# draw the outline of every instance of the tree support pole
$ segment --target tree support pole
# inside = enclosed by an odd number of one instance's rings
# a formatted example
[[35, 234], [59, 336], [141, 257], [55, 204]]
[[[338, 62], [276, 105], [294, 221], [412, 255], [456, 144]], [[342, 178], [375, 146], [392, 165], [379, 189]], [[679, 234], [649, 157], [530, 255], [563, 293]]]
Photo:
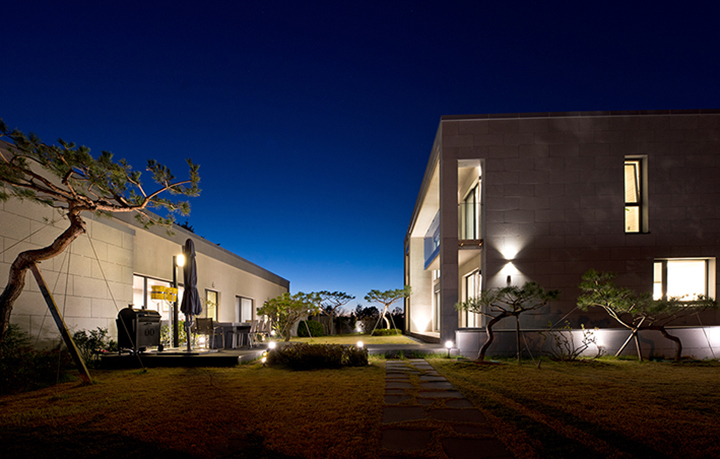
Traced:
[[69, 332], [62, 316], [42, 276], [36, 263], [31, 263], [30, 268], [36, 280], [53, 318], [72, 357], [84, 382], [90, 384], [92, 381], [86, 365], [81, 357], [75, 344]]

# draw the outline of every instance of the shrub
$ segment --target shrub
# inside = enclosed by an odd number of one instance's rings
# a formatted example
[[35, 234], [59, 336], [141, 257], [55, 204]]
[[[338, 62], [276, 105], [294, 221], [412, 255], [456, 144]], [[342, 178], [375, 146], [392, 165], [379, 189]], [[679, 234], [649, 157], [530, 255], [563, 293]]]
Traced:
[[301, 320], [298, 325], [297, 333], [299, 337], [308, 337], [308, 326], [312, 337], [317, 337], [325, 335], [323, 326], [318, 322], [310, 320], [307, 321]]
[[392, 336], [401, 334], [401, 332], [397, 329], [377, 329], [372, 332], [371, 336]]
[[[595, 330], [587, 330], [582, 323], [581, 326], [582, 338], [579, 344], [575, 341], [569, 321], [566, 320], [563, 327], [556, 329], [550, 324], [548, 330], [539, 332], [544, 342], [550, 338], [550, 347], [547, 353], [551, 359], [561, 361], [572, 361], [576, 360], [592, 345], [596, 344]], [[593, 358], [601, 357], [604, 352], [600, 347]]]
[[0, 394], [4, 395], [11, 393], [29, 391], [52, 385], [67, 380], [66, 372], [71, 360], [70, 355], [59, 347], [52, 350], [39, 351], [32, 348], [27, 334], [19, 329], [16, 324], [10, 324], [5, 339], [0, 347]]
[[342, 366], [362, 366], [368, 364], [368, 355], [367, 350], [353, 345], [295, 343], [290, 345], [281, 346], [268, 352], [266, 363], [270, 366], [286, 366], [292, 369], [299, 370], [326, 368], [338, 368]]
[[96, 363], [98, 354], [117, 349], [117, 344], [108, 338], [108, 329], [99, 327], [95, 330], [88, 332], [84, 330], [79, 331], [73, 334], [73, 340], [84, 362], [89, 365]]
[[[161, 336], [161, 343], [166, 347], [171, 347], [173, 339], [173, 331], [170, 325], [162, 325], [160, 330]], [[178, 345], [183, 346], [186, 342], [187, 336], [186, 338], [185, 320], [178, 320]]]

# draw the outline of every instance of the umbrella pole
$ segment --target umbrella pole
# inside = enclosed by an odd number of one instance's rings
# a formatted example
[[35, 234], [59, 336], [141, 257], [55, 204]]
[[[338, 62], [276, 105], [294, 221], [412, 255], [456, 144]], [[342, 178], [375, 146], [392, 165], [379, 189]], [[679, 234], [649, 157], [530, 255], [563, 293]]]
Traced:
[[186, 314], [186, 318], [185, 323], [186, 330], [187, 352], [190, 353], [191, 351], [191, 336], [190, 332], [191, 326], [191, 317], [193, 317]]

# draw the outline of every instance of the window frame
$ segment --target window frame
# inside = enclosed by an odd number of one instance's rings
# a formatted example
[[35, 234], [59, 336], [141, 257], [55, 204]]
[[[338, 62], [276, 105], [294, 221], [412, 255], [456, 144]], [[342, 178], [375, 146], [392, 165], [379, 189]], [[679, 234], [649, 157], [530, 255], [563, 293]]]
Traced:
[[[647, 156], [626, 156], [624, 159], [623, 176], [624, 214], [624, 226], [626, 234], [641, 234], [648, 233], [648, 225], [647, 166]], [[628, 181], [627, 168], [630, 164], [635, 167], [635, 200], [628, 200]], [[628, 227], [629, 217], [629, 212], [634, 209], [637, 216], [637, 229], [632, 229]]]
[[[465, 195], [462, 201], [461, 223], [460, 226], [461, 229], [460, 240], [480, 240], [480, 209], [481, 195], [480, 180], [478, 180], [469, 190]], [[472, 219], [469, 218], [470, 213], [472, 213]], [[471, 202], [468, 202], [470, 198], [472, 198]], [[468, 211], [472, 208], [472, 212]]]
[[[703, 257], [695, 258], [673, 258], [655, 259], [653, 265], [653, 299], [658, 300], [668, 300], [668, 286], [671, 281], [668, 276], [668, 264], [675, 262], [700, 261], [704, 262], [704, 292], [693, 292], [696, 294], [711, 298], [715, 296], [715, 282], [713, 282], [715, 275], [715, 258]], [[697, 298], [692, 298], [687, 301], [692, 301]], [[661, 278], [658, 281], [658, 272]], [[657, 290], [658, 285], [661, 287]]]

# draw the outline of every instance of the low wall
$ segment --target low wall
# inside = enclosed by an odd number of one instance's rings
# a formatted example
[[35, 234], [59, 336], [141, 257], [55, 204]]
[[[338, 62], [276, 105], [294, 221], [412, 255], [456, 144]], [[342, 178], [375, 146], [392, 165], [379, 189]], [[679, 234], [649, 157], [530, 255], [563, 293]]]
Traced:
[[[682, 356], [697, 359], [720, 359], [720, 325], [712, 327], [698, 327], [668, 328], [668, 333], [679, 338], [682, 343]], [[631, 334], [627, 329], [601, 329], [592, 331], [596, 342], [589, 345], [582, 356], [595, 356], [600, 351], [607, 355], [614, 355]], [[657, 331], [642, 331], [639, 333], [641, 350], [644, 358], [656, 357], [673, 358], [675, 351], [675, 343], [665, 338]], [[524, 357], [536, 357], [550, 354], [554, 345], [552, 338], [543, 339], [542, 334], [548, 335], [546, 330], [522, 330], [520, 342]], [[486, 337], [485, 329], [473, 328], [455, 330], [456, 346], [460, 355], [470, 358], [475, 358]], [[516, 355], [516, 337], [515, 330], [494, 330], [495, 338], [487, 352], [487, 356], [510, 357]], [[572, 341], [579, 347], [583, 339], [583, 330], [572, 330], [562, 332], [567, 339]], [[621, 355], [626, 356], [637, 356], [636, 344], [632, 340], [626, 347]]]

